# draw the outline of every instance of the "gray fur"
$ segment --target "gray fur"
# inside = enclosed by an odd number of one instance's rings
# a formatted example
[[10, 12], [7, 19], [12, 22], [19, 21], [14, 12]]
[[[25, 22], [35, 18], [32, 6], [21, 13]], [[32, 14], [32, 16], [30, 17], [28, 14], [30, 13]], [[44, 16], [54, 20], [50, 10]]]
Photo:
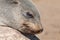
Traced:
[[[37, 30], [35, 31], [42, 29], [40, 21], [40, 15], [36, 8], [33, 4], [33, 3], [28, 0], [0, 0], [0, 25], [4, 25], [9, 26], [20, 31], [24, 32], [26, 30], [28, 32], [30, 32], [25, 29], [31, 29], [32, 31]], [[30, 18], [26, 18], [27, 16], [26, 15], [26, 11], [27, 11], [33, 14], [34, 18], [28, 19]], [[22, 25], [25, 24], [29, 25], [29, 28]], [[16, 4], [16, 2], [17, 2], [17, 3]], [[25, 16], [26, 16], [26, 17], [25, 18]]]

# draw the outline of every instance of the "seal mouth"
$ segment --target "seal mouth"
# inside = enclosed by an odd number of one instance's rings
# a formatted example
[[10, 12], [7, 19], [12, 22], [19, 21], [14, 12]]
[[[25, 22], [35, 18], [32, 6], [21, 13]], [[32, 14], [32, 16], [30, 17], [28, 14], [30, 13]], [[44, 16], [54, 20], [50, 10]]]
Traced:
[[26, 24], [22, 24], [25, 26], [22, 26], [26, 28], [22, 29], [23, 31], [23, 33], [30, 34], [37, 34], [43, 32], [43, 29], [35, 30], [31, 29], [33, 28], [28, 28], [31, 27]]
[[44, 29], [36, 30], [38, 31], [27, 29], [26, 28], [25, 33], [30, 34], [38, 34], [42, 32], [43, 30]]

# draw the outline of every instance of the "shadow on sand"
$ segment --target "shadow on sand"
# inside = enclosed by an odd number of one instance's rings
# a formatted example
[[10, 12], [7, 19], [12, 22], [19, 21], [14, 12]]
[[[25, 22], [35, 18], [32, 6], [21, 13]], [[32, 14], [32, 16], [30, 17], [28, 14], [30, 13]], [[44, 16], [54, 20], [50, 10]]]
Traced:
[[31, 40], [40, 40], [38, 37], [32, 34], [26, 34], [22, 33], [23, 35]]

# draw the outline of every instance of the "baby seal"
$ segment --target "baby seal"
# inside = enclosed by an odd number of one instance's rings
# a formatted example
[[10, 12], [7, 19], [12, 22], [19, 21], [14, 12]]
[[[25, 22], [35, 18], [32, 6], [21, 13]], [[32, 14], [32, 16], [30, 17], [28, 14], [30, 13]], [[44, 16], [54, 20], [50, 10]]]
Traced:
[[34, 4], [28, 0], [0, 0], [0, 26], [3, 26], [1, 25], [13, 28], [20, 31], [20, 32], [32, 34], [40, 33], [44, 30], [43, 29], [41, 25], [40, 19], [40, 15], [36, 8]]

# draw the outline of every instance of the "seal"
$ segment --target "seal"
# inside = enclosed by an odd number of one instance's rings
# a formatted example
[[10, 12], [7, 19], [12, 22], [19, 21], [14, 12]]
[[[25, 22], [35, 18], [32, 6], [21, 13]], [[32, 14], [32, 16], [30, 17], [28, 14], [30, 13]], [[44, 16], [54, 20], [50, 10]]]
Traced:
[[37, 9], [33, 3], [28, 0], [0, 0], [0, 26], [3, 26], [1, 25], [13, 28], [20, 31], [20, 32], [32, 34], [41, 33], [43, 30], [40, 20], [40, 15]]

